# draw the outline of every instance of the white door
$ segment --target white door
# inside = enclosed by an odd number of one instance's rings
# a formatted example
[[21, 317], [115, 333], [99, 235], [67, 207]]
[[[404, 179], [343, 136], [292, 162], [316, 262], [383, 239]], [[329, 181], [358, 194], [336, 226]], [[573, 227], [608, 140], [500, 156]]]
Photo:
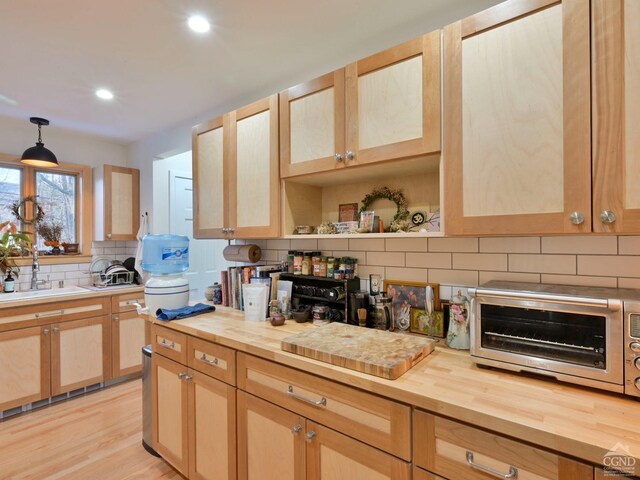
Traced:
[[190, 240], [189, 249], [189, 270], [185, 273], [189, 281], [191, 301], [203, 301], [206, 287], [220, 281], [220, 267], [216, 264], [223, 262], [222, 251], [228, 242], [221, 240], [199, 240], [193, 238], [193, 191], [191, 173], [170, 170], [169, 175], [169, 233], [188, 236]]

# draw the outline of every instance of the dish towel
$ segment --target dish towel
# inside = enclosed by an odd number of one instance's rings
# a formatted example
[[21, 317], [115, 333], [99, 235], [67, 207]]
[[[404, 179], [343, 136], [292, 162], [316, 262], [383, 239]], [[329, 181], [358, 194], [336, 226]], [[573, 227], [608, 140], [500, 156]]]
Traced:
[[142, 266], [143, 252], [143, 239], [145, 235], [149, 233], [148, 214], [146, 215], [142, 215], [142, 220], [141, 220], [139, 229], [136, 236], [137, 242], [137, 249], [135, 259], [135, 269], [139, 274], [139, 278], [142, 280], [144, 277]]
[[176, 319], [181, 319], [194, 316], [212, 311], [215, 311], [215, 307], [211, 305], [207, 305], [202, 303], [197, 303], [197, 304], [177, 309], [167, 309], [161, 308], [156, 311], [156, 316], [159, 320], [168, 321]]

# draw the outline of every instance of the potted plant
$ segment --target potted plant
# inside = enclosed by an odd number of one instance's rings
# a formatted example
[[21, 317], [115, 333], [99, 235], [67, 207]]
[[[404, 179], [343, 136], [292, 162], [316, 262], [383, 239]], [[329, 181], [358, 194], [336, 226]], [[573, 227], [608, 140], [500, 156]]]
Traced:
[[0, 270], [5, 275], [10, 269], [17, 277], [19, 273], [19, 268], [13, 258], [22, 255], [28, 254], [32, 244], [31, 240], [27, 234], [18, 231], [16, 225], [8, 220], [0, 224]]
[[55, 255], [60, 253], [60, 243], [63, 230], [63, 225], [56, 222], [48, 222], [44, 221], [37, 224], [36, 228], [38, 235], [44, 239], [44, 244], [47, 246], [52, 247], [51, 253]]

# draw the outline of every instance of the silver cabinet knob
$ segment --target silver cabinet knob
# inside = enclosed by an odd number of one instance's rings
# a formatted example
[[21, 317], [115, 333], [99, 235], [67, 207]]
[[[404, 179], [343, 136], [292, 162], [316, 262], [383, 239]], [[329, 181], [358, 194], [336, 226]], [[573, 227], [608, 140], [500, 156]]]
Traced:
[[605, 210], [600, 213], [600, 219], [602, 223], [607, 224], [611, 224], [615, 222], [616, 220], [616, 214], [612, 211]]
[[354, 151], [348, 150], [346, 152], [346, 159], [349, 161], [354, 159], [355, 157]]
[[570, 214], [569, 219], [571, 223], [575, 225], [579, 225], [583, 223], [585, 219], [584, 215], [581, 212], [575, 211], [574, 212]]
[[60, 330], [58, 326], [54, 326], [53, 328], [53, 332], [59, 332], [59, 330]]
[[299, 433], [302, 429], [303, 428], [301, 424], [296, 424], [291, 430], [293, 434], [295, 434]]
[[43, 329], [43, 334], [45, 334], [45, 335], [49, 333], [49, 329], [48, 328], [44, 328], [46, 329]]
[[311, 431], [306, 434], [306, 440], [307, 442], [311, 442], [315, 437], [316, 436], [316, 432], [315, 431]]
[[113, 321], [117, 321], [115, 322], [119, 321], [119, 317], [117, 316], [113, 316]]
[[112, 234], [110, 233], [106, 235], [108, 237], [106, 238], [111, 238], [112, 236]]
[[337, 152], [334, 156], [336, 162], [342, 162], [344, 160], [344, 156], [342, 154], [338, 153]]

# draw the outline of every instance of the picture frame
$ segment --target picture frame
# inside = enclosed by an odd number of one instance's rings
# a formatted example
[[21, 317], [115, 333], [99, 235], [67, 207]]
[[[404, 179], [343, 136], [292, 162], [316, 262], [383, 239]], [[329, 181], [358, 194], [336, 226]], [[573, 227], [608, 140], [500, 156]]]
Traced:
[[[421, 310], [426, 314], [426, 291], [428, 286], [431, 286], [433, 290], [434, 302], [433, 308], [434, 312], [439, 311], [440, 307], [439, 292], [439, 284], [434, 283], [391, 280], [384, 280], [383, 287], [387, 297], [391, 298], [391, 303], [394, 321], [400, 329], [410, 330], [413, 323], [412, 317], [416, 317], [416, 322], [418, 322], [419, 311], [412, 315], [412, 310]], [[431, 326], [427, 323], [430, 332], [432, 330]]]
[[358, 220], [358, 203], [350, 203], [346, 204], [339, 204], [339, 222], [350, 222]]
[[360, 232], [367, 232], [371, 233], [373, 230], [374, 216], [374, 211], [364, 211], [360, 213]]

